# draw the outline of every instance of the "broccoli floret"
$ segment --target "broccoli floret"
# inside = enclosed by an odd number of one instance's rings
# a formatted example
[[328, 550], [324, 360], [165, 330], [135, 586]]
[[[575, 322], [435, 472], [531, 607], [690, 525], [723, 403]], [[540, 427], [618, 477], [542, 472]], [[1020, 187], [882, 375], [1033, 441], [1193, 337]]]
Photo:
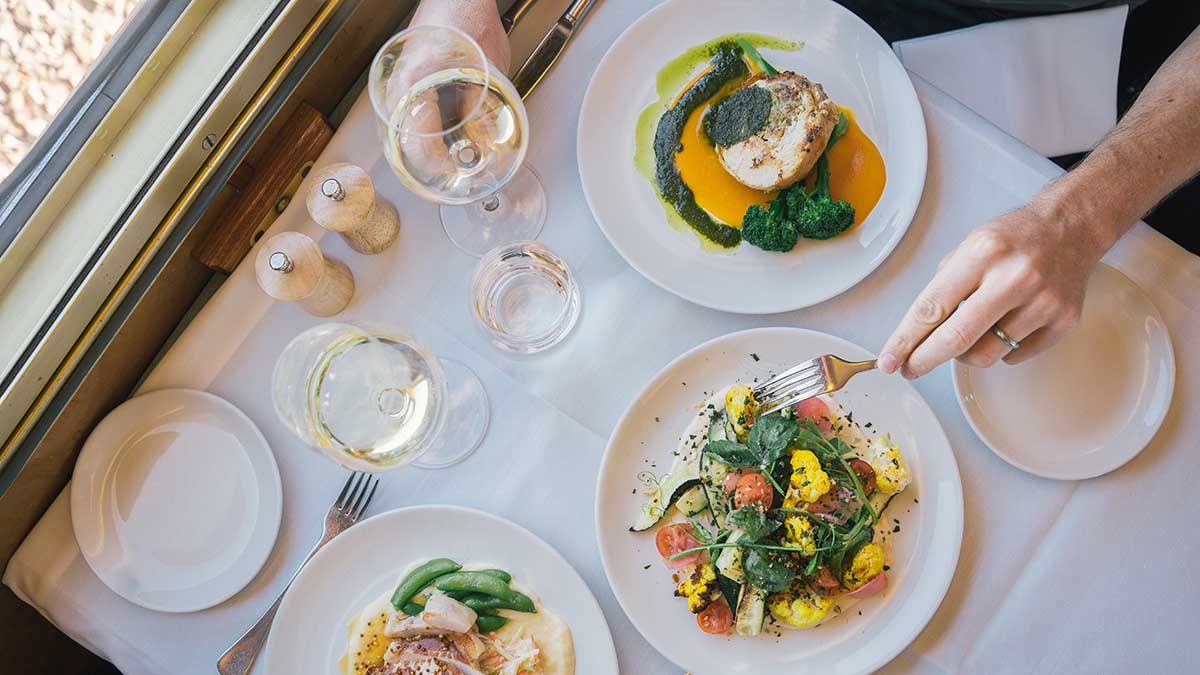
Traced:
[[745, 241], [764, 250], [785, 252], [793, 249], [798, 240], [797, 224], [784, 216], [785, 207], [782, 200], [776, 198], [767, 208], [757, 205], [751, 206], [744, 215], [742, 226], [742, 236]]
[[854, 222], [855, 210], [848, 201], [831, 199], [829, 188], [830, 176], [828, 150], [845, 132], [848, 126], [848, 118], [841, 113], [826, 149], [817, 161], [817, 177], [812, 193], [806, 189], [804, 182], [797, 183], [783, 190], [766, 208], [756, 205], [749, 208], [743, 217], [742, 236], [745, 241], [764, 250], [773, 251], [791, 251], [800, 236], [811, 239], [829, 239], [848, 229]]
[[812, 193], [808, 194], [802, 205], [797, 209], [789, 209], [788, 214], [794, 222], [799, 235], [812, 239], [828, 239], [839, 234], [847, 229], [854, 223], [855, 209], [848, 201], [831, 199], [829, 191], [829, 180], [830, 174], [827, 157], [822, 154], [817, 163], [817, 179]]

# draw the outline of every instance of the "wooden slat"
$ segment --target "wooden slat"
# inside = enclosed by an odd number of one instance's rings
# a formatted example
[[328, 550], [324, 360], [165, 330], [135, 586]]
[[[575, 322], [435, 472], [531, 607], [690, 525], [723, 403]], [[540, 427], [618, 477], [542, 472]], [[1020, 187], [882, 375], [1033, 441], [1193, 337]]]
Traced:
[[252, 180], [243, 188], [238, 196], [221, 214], [194, 252], [196, 259], [213, 270], [231, 273], [253, 245], [253, 234], [276, 204], [293, 178], [306, 162], [314, 161], [332, 137], [334, 131], [318, 110], [307, 103], [301, 103], [280, 130], [266, 145], [271, 151], [261, 163], [254, 168]]

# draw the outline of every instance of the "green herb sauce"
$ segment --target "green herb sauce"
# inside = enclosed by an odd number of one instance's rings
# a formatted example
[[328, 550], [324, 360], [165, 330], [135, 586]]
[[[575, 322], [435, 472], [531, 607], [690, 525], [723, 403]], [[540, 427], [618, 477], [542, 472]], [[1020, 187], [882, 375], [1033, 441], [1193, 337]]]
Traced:
[[[741, 240], [740, 230], [715, 221], [695, 203], [694, 196], [680, 178], [674, 160], [683, 126], [690, 112], [713, 95], [733, 76], [734, 65], [728, 61], [728, 54], [736, 53], [742, 78], [749, 72], [736, 47], [737, 40], [743, 40], [757, 48], [794, 51], [802, 47], [801, 43], [755, 33], [736, 33], [723, 36], [689, 49], [663, 66], [656, 75], [657, 100], [641, 112], [636, 129], [634, 163], [638, 171], [655, 186], [664, 204], [668, 222], [678, 229], [689, 229], [699, 234], [706, 249], [728, 250], [736, 246]], [[707, 83], [703, 76], [687, 92], [679, 93], [699, 68], [712, 61], [716, 72], [716, 60], [724, 60], [725, 80], [717, 77]], [[698, 93], [689, 98], [687, 94], [703, 86], [712, 90], [702, 98]], [[674, 143], [663, 129], [662, 118], [669, 117], [667, 128], [674, 130]], [[685, 113], [682, 109], [686, 98], [691, 105]], [[667, 191], [663, 190], [660, 172], [666, 180]], [[670, 115], [674, 108], [681, 109], [678, 113]]]
[[703, 128], [710, 141], [717, 147], [727, 147], [737, 144], [762, 130], [769, 116], [772, 105], [772, 94], [766, 89], [755, 85], [739, 89], [716, 103], [705, 116], [703, 120]]

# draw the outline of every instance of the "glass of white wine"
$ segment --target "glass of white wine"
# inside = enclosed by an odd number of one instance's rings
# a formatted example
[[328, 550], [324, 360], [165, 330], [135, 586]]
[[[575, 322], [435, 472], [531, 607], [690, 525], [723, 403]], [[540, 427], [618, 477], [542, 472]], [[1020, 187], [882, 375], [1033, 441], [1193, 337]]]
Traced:
[[386, 42], [372, 61], [367, 85], [389, 165], [407, 188], [425, 199], [440, 203], [441, 222], [452, 243], [477, 258], [501, 244], [537, 238], [546, 219], [546, 196], [539, 177], [529, 168], [522, 165], [528, 145], [528, 118], [520, 97], [508, 79], [491, 64], [478, 44], [463, 32], [446, 26], [424, 25], [408, 28]]
[[273, 404], [281, 420], [302, 440], [350, 469], [377, 472], [413, 463], [424, 468], [441, 468], [461, 462], [477, 448], [487, 428], [490, 414], [488, 400], [478, 377], [460, 362], [440, 359], [418, 342], [398, 331], [330, 322], [309, 329], [292, 340], [278, 357], [273, 374]]

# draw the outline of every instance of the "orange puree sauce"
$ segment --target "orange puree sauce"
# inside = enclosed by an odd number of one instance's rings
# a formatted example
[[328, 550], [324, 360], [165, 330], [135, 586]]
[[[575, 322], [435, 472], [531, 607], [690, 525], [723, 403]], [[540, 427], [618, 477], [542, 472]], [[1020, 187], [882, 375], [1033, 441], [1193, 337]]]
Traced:
[[[703, 131], [702, 121], [712, 102], [698, 107], [688, 118], [681, 140], [682, 149], [676, 153], [676, 163], [683, 181], [692, 189], [697, 203], [717, 219], [731, 226], [740, 228], [744, 213], [752, 204], [764, 205], [778, 195], [777, 191], [764, 192], [747, 187], [737, 181], [724, 169], [714, 148]], [[852, 111], [843, 108], [850, 122], [847, 132], [834, 146], [829, 155], [831, 175], [830, 191], [833, 198], [850, 201], [856, 211], [855, 226], [865, 220], [881, 196], [886, 179], [884, 162], [877, 148], [858, 125]], [[741, 86], [742, 82], [730, 82], [713, 100], [718, 100]], [[702, 71], [682, 89], [686, 90], [706, 71]], [[815, 178], [810, 173], [809, 184]]]
[[859, 126], [852, 111], [840, 108], [848, 117], [850, 124], [845, 135], [836, 142], [829, 153], [830, 175], [830, 193], [832, 198], [849, 201], [855, 208], [855, 226], [863, 222], [880, 199], [886, 182], [886, 171], [883, 159], [876, 146]]

